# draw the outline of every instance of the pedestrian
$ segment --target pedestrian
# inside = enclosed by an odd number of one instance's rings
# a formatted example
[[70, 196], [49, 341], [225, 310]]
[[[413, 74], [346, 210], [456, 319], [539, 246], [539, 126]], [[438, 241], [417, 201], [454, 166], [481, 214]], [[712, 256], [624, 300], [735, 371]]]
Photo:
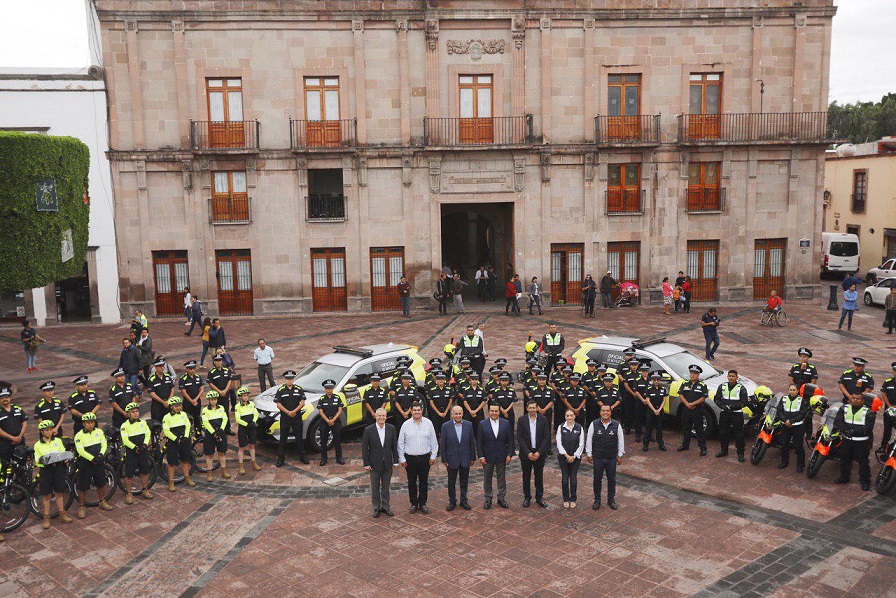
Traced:
[[136, 308], [134, 317], [131, 323], [131, 328], [135, 333], [139, 335], [141, 330], [148, 330], [148, 321], [145, 315], [142, 310]]
[[168, 440], [165, 445], [168, 477], [168, 492], [176, 492], [174, 470], [179, 466], [188, 486], [192, 487], [196, 485], [190, 475], [193, 459], [191, 441], [191, 425], [189, 417], [182, 410], [182, 401], [180, 397], [174, 396], [169, 399], [168, 404], [170, 411], [164, 417], [162, 421], [162, 432]]
[[105, 433], [96, 428], [97, 418], [94, 412], [83, 414], [82, 423], [83, 427], [75, 434], [74, 441], [75, 449], [78, 458], [76, 486], [79, 506], [77, 518], [83, 520], [86, 516], [86, 493], [93, 485], [96, 489], [100, 509], [107, 511], [113, 510], [106, 500], [109, 488], [105, 470], [105, 457], [108, 447]]
[[843, 439], [840, 451], [840, 476], [834, 483], [839, 484], [849, 484], [853, 460], [859, 463], [859, 478], [861, 487], [864, 492], [870, 490], [870, 481], [871, 475], [869, 457], [875, 420], [875, 413], [864, 404], [864, 400], [861, 395], [855, 394], [850, 397], [849, 404], [844, 404], [837, 413], [834, 425], [835, 430], [840, 430]]
[[615, 501], [616, 487], [616, 476], [617, 466], [621, 465], [622, 457], [624, 453], [624, 436], [619, 422], [611, 418], [612, 411], [608, 405], [602, 405], [600, 413], [600, 419], [594, 421], [589, 428], [585, 444], [585, 448], [589, 463], [594, 465], [593, 476], [593, 486], [594, 500], [592, 508], [597, 511], [601, 505], [601, 492], [603, 475], [607, 477], [607, 504], [613, 511], [618, 508]]
[[112, 408], [112, 425], [115, 430], [119, 430], [121, 426], [128, 418], [127, 406], [137, 401], [137, 395], [136, 388], [126, 381], [126, 373], [120, 368], [118, 368], [111, 373], [111, 377], [115, 380], [114, 384], [110, 386], [108, 394], [108, 400]]
[[857, 286], [863, 281], [855, 275], [859, 274], [857, 272], [853, 273], [848, 273], [841, 282], [841, 286], [842, 290], [846, 291], [852, 286]]
[[856, 285], [852, 284], [843, 294], [844, 302], [837, 330], [842, 330], [843, 323], [848, 316], [847, 330], [851, 331], [852, 322], [854, 313], [857, 307], [858, 293], [856, 290]]
[[147, 387], [147, 381], [151, 373], [151, 369], [155, 356], [152, 346], [152, 340], [147, 329], [143, 329], [138, 332], [137, 348], [139, 352], [139, 364], [142, 376], [137, 376], [145, 390]]
[[600, 291], [602, 302], [602, 306], [605, 308], [616, 308], [612, 298], [612, 291], [618, 282], [612, 278], [612, 272], [608, 270], [605, 275], [601, 278], [600, 285]]
[[342, 415], [346, 407], [344, 394], [334, 392], [336, 382], [332, 379], [323, 380], [324, 395], [317, 402], [318, 413], [321, 419], [320, 432], [320, 450], [321, 454], [320, 465], [325, 466], [328, 461], [328, 446], [332, 436], [337, 465], [344, 465], [341, 440], [342, 424]]
[[138, 376], [140, 372], [140, 350], [132, 344], [129, 338], [123, 338], [122, 343], [123, 348], [120, 353], [118, 367], [123, 370], [127, 382], [137, 391], [138, 395], [143, 393], [139, 385]]
[[238, 427], [237, 437], [238, 441], [238, 475], [245, 475], [245, 470], [243, 462], [247, 448], [248, 450], [252, 469], [259, 472], [262, 468], [256, 462], [255, 446], [257, 442], [257, 423], [260, 415], [254, 403], [249, 401], [250, 391], [248, 387], [242, 386], [237, 391], [238, 402], [235, 412], [235, 417]]
[[645, 401], [646, 411], [646, 423], [643, 438], [643, 451], [647, 452], [651, 441], [654, 436], [660, 451], [665, 452], [666, 450], [662, 434], [662, 420], [668, 398], [668, 389], [660, 384], [661, 376], [659, 372], [655, 372], [650, 375], [650, 386], [642, 393], [642, 397]]
[[487, 293], [489, 301], [495, 301], [496, 296], [497, 282], [498, 276], [493, 266], [489, 265], [488, 271]]
[[151, 419], [157, 422], [161, 422], [166, 414], [169, 399], [171, 398], [175, 384], [174, 379], [164, 371], [166, 362], [163, 356], [159, 356], [153, 363], [155, 371], [147, 380], [147, 388], [152, 401], [150, 408]]
[[[219, 392], [221, 405], [228, 412], [233, 410], [236, 405], [236, 399], [235, 390], [241, 386], [241, 376], [235, 372], [233, 359], [226, 351], [224, 347], [218, 347], [213, 358], [214, 367], [208, 372], [207, 381], [211, 389]], [[232, 429], [228, 426], [227, 435], [234, 435]]]
[[28, 374], [39, 371], [36, 365], [36, 353], [40, 343], [45, 342], [43, 338], [39, 336], [34, 328], [31, 324], [31, 320], [25, 319], [23, 322], [23, 328], [20, 333], [20, 337], [26, 357], [26, 365]]
[[68, 397], [68, 407], [71, 413], [73, 421], [73, 434], [76, 434], [83, 429], [82, 420], [83, 416], [89, 413], [96, 415], [101, 405], [100, 400], [93, 389], [88, 389], [88, 377], [84, 374], [72, 380], [77, 389]]
[[211, 319], [207, 316], [201, 326], [202, 335], [201, 336], [201, 341], [202, 351], [199, 363], [200, 367], [204, 367], [204, 360], [209, 351], [210, 347]]
[[538, 282], [538, 277], [532, 277], [528, 290], [529, 296], [529, 306], [528, 306], [530, 315], [533, 315], [533, 306], [537, 307], [539, 315], [543, 315], [543, 310], [541, 301], [540, 288]]
[[748, 396], [746, 388], [740, 383], [737, 371], [732, 369], [727, 374], [727, 382], [720, 384], [714, 396], [713, 401], [720, 410], [718, 423], [719, 427], [720, 450], [716, 455], [717, 459], [728, 455], [730, 435], [734, 436], [738, 462], [744, 462], [745, 445], [743, 412], [743, 408], [747, 406]]
[[717, 311], [714, 307], [708, 309], [701, 319], [701, 326], [703, 331], [705, 342], [705, 359], [710, 362], [715, 360], [715, 354], [720, 344], [720, 338], [718, 332], [718, 328], [720, 321], [717, 315]]
[[573, 410], [565, 410], [565, 422], [557, 427], [556, 438], [559, 465], [561, 472], [561, 484], [563, 503], [564, 508], [576, 508], [577, 496], [577, 475], [585, 445], [585, 432], [582, 425], [575, 421], [575, 414]]
[[480, 302], [485, 302], [487, 298], [487, 289], [489, 276], [485, 266], [483, 264], [477, 271], [475, 275], [475, 280], [477, 287], [477, 294]]
[[684, 283], [687, 278], [684, 273], [683, 271], [679, 271], [675, 281], [674, 286], [682, 287]]
[[191, 420], [191, 424], [198, 430], [201, 426], [201, 395], [205, 383], [203, 379], [195, 373], [197, 363], [195, 360], [189, 360], [183, 364], [187, 372], [178, 379], [178, 385], [183, 403], [183, 409]]
[[692, 430], [695, 434], [700, 452], [700, 456], [705, 456], [707, 452], [706, 443], [706, 427], [704, 409], [704, 403], [708, 396], [708, 390], [705, 383], [700, 380], [702, 369], [698, 364], [693, 364], [688, 367], [689, 379], [680, 385], [679, 392], [679, 398], [682, 405], [681, 414], [681, 425], [683, 433], [682, 443], [677, 452], [689, 450]]
[[485, 365], [485, 358], [487, 355], [484, 351], [484, 340], [483, 336], [475, 334], [474, 328], [471, 324], [466, 327], [466, 334], [460, 339], [459, 344], [461, 348], [461, 356], [470, 359], [471, 367], [481, 375]]
[[439, 315], [447, 315], [447, 307], [448, 301], [451, 297], [451, 284], [445, 273], [441, 272], [436, 284], [435, 297], [439, 304]]
[[509, 508], [506, 502], [506, 467], [510, 462], [514, 452], [514, 440], [509, 423], [499, 417], [500, 409], [497, 404], [489, 404], [489, 418], [479, 423], [478, 446], [478, 452], [483, 469], [484, 477], [484, 508], [487, 510], [491, 508], [493, 496], [493, 478], [497, 478], [497, 504], [504, 509]]
[[637, 388], [641, 375], [639, 369], [641, 364], [632, 352], [627, 363], [629, 368], [623, 371], [620, 364], [620, 371], [623, 392], [622, 397], [623, 412], [622, 425], [625, 434], [630, 434], [634, 429], [635, 435], [635, 443], [640, 443], [641, 439], [643, 423], [643, 411], [638, 409], [636, 405], [641, 404], [637, 394]]
[[451, 408], [451, 419], [441, 425], [439, 442], [441, 459], [446, 468], [448, 475], [448, 500], [447, 511], [453, 511], [457, 505], [457, 481], [459, 477], [460, 495], [459, 505], [465, 510], [472, 510], [468, 500], [468, 484], [470, 469], [476, 461], [476, 447], [473, 424], [463, 419], [464, 411], [458, 404]]
[[463, 404], [465, 417], [473, 425], [474, 433], [478, 440], [479, 428], [479, 424], [483, 421], [484, 417], [483, 413], [487, 407], [487, 396], [485, 391], [480, 385], [480, 377], [478, 373], [474, 371], [470, 373], [469, 387], [463, 387], [459, 383], [457, 394], [458, 398], [458, 402]]
[[517, 291], [512, 279], [505, 284], [505, 296], [506, 300], [505, 311], [505, 315], [510, 316], [511, 312], [515, 315], [519, 315], [519, 305], [517, 297]]
[[692, 284], [690, 276], [686, 276], [684, 281], [681, 287], [683, 296], [683, 300], [682, 309], [683, 313], [689, 313], [690, 309], [692, 294]]
[[306, 397], [303, 389], [293, 383], [297, 373], [292, 370], [288, 370], [282, 374], [286, 384], [281, 385], [276, 392], [274, 401], [280, 413], [280, 432], [277, 467], [282, 467], [285, 462], [286, 447], [290, 432], [293, 432], [301, 463], [308, 465], [309, 461], [305, 453], [305, 445], [303, 431], [303, 415]]
[[193, 295], [190, 300], [191, 307], [190, 308], [190, 327], [188, 331], [183, 334], [186, 336], [190, 336], [196, 324], [202, 324], [202, 311], [201, 302], [198, 296]]
[[184, 310], [185, 322], [184, 326], [189, 326], [193, 319], [192, 314], [192, 296], [189, 287], [185, 285], [183, 292]]
[[672, 296], [674, 307], [674, 312], [678, 314], [681, 309], [682, 297], [682, 288], [676, 285], [673, 289]]
[[465, 314], [465, 312], [462, 295], [464, 286], [468, 284], [461, 280], [459, 275], [455, 271], [451, 285], [451, 291], [453, 298], [455, 310], [455, 313]]
[[227, 345], [225, 332], [219, 318], [212, 318], [211, 327], [209, 334], [209, 348], [214, 351], [218, 348], [223, 348]]
[[378, 518], [382, 512], [390, 517], [394, 515], [390, 508], [390, 484], [393, 470], [399, 466], [399, 458], [397, 446], [397, 434], [393, 425], [386, 423], [387, 411], [380, 407], [375, 413], [376, 421], [364, 429], [361, 442], [361, 453], [364, 469], [369, 472], [373, 513], [373, 517]]
[[133, 504], [133, 492], [135, 477], [139, 476], [142, 487], [141, 495], [146, 499], [152, 499], [154, 495], [150, 492], [148, 475], [153, 465], [148, 448], [151, 440], [151, 431], [146, 421], [140, 418], [140, 407], [138, 403], [132, 402], [124, 407], [128, 417], [120, 426], [116, 427], [120, 432], [122, 443], [124, 447], [123, 478], [126, 493], [125, 504]]
[[16, 447], [25, 445], [25, 436], [27, 429], [27, 416], [22, 408], [11, 403], [12, 390], [4, 386], [0, 391], [0, 468], [5, 473], [5, 469], [8, 465]]
[[517, 433], [516, 438], [518, 446], [523, 479], [523, 508], [528, 508], [531, 502], [531, 479], [534, 472], [535, 501], [540, 508], [547, 508], [548, 504], [544, 499], [543, 471], [550, 441], [551, 422], [538, 413], [536, 401], [530, 400], [527, 406], [527, 414], [519, 418], [516, 427]]
[[257, 363], [257, 372], [261, 392], [265, 392], [268, 382], [272, 388], [275, 385], [272, 361], [274, 357], [274, 352], [272, 347], [268, 346], [264, 337], [257, 340], [258, 347], [254, 350], [254, 358]]
[[49, 529], [51, 520], [50, 511], [50, 500], [54, 498], [61, 523], [69, 523], [73, 521], [65, 509], [65, 495], [68, 491], [66, 467], [68, 461], [62, 458], [66, 450], [62, 440], [56, 437], [55, 429], [51, 420], [44, 420], [38, 426], [40, 436], [38, 441], [34, 444], [34, 464], [39, 474], [38, 494], [42, 502], [43, 521], [42, 528]]
[[888, 328], [887, 334], [892, 334], [895, 326], [896, 328], [896, 286], [890, 288], [890, 292], [885, 299], [885, 317], [883, 326]]
[[597, 286], [590, 273], [583, 280], [582, 287], [583, 313], [586, 317], [594, 317], [594, 307], [596, 296]]
[[34, 415], [39, 425], [43, 420], [51, 421], [53, 425], [52, 429], [54, 435], [62, 436], [62, 426], [65, 414], [68, 411], [62, 401], [55, 397], [55, 391], [56, 383], [52, 381], [47, 381], [40, 385], [42, 396], [35, 406]]
[[669, 281], [669, 277], [664, 277], [662, 283], [662, 290], [664, 310], [664, 315], [671, 315], [669, 309], [672, 304], [673, 300], [672, 298], [673, 288]]
[[410, 513], [420, 512], [424, 514], [428, 514], [427, 502], [428, 498], [428, 479], [431, 466], [435, 463], [438, 453], [438, 439], [431, 421], [423, 416], [423, 405], [417, 401], [411, 408], [411, 418], [403, 423], [399, 432], [397, 447], [400, 464], [406, 469], [410, 504]]
[[213, 458], [217, 458], [221, 471], [221, 478], [228, 479], [232, 478], [227, 470], [226, 457], [228, 449], [227, 440], [228, 419], [226, 407], [219, 405], [220, 393], [215, 390], [208, 390], [205, 396], [207, 405], [201, 410], [201, 415], [203, 434], [203, 450], [206, 466], [206, 481], [213, 482]]
[[402, 310], [403, 317], [411, 317], [410, 312], [410, 305], [411, 297], [410, 299], [411, 288], [410, 284], [405, 276], [401, 276], [399, 283], [396, 286], [396, 291], [399, 297]]
[[509, 423], [512, 435], [514, 433], [515, 419], [514, 406], [519, 401], [515, 391], [510, 385], [511, 377], [509, 373], [499, 370], [498, 379], [498, 386], [489, 397], [490, 403], [497, 403], [500, 409], [500, 416]]

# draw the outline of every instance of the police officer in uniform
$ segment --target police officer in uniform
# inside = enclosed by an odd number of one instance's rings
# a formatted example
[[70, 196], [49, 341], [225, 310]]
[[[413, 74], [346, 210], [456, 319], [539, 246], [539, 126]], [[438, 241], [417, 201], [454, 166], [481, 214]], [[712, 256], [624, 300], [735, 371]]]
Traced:
[[498, 376], [499, 382], [499, 386], [490, 394], [486, 391], [491, 403], [499, 405], [500, 411], [500, 416], [509, 422], [512, 437], [515, 429], [515, 417], [514, 406], [518, 400], [515, 390], [510, 385], [511, 378], [509, 373], [505, 372], [501, 372]]
[[492, 366], [489, 370], [490, 377], [484, 387], [487, 395], [491, 395], [500, 388], [501, 384], [500, 383], [499, 377], [502, 372], [501, 368], [497, 366]]
[[483, 350], [482, 338], [475, 334], [473, 325], [466, 326], [466, 334], [461, 339], [459, 343], [461, 350], [461, 355], [470, 359], [471, 363], [471, 367], [477, 371], [481, 375], [485, 365], [485, 354]]
[[399, 426], [405, 421], [411, 417], [411, 409], [417, 398], [417, 388], [410, 383], [413, 377], [410, 371], [404, 371], [400, 377], [400, 384], [392, 393], [393, 403], [396, 414], [396, 422]]
[[105, 433], [96, 428], [96, 414], [92, 412], [85, 412], [81, 418], [82, 429], [77, 432], [74, 438], [75, 449], [78, 457], [77, 491], [79, 504], [77, 519], [84, 519], [86, 515], [85, 503], [86, 499], [86, 493], [92, 485], [96, 487], [100, 509], [109, 511], [114, 509], [106, 501], [108, 490], [108, 484], [105, 472], [105, 461], [104, 457], [108, 448]]
[[136, 402], [130, 402], [124, 409], [129, 418], [119, 426], [122, 442], [125, 449], [123, 479], [126, 493], [125, 504], [129, 505], [133, 504], [133, 497], [132, 490], [134, 477], [138, 474], [142, 485], [141, 495], [146, 499], [152, 499], [153, 495], [149, 489], [148, 473], [153, 465], [148, 449], [151, 436], [150, 429], [145, 420], [140, 418], [140, 405]]
[[555, 394], [553, 390], [547, 386], [547, 376], [544, 372], [540, 371], [536, 375], [536, 385], [529, 393], [529, 399], [535, 401], [537, 405], [538, 413], [545, 417], [548, 422], [553, 422], [553, 412], [555, 405]]
[[791, 441], [794, 447], [797, 463], [796, 469], [797, 473], [803, 472], [805, 464], [805, 453], [804, 440], [807, 417], [809, 412], [809, 398], [803, 398], [800, 394], [796, 384], [791, 384], [787, 395], [782, 396], [777, 418], [781, 423], [780, 441], [781, 449], [781, 461], [777, 469], [785, 469], [789, 463]]
[[200, 416], [202, 405], [201, 400], [201, 396], [204, 385], [203, 379], [195, 372], [197, 364], [195, 360], [189, 360], [183, 364], [187, 372], [178, 378], [178, 388], [182, 397], [184, 410], [191, 419], [194, 426], [201, 425]]
[[243, 476], [246, 472], [243, 463], [245, 451], [248, 447], [252, 470], [258, 471], [262, 469], [256, 462], [255, 446], [257, 442], [257, 425], [259, 414], [255, 404], [249, 400], [250, 391], [248, 387], [242, 385], [236, 392], [238, 402], [235, 408], [234, 414], [238, 427], [237, 437], [238, 445], [238, 474]]
[[429, 416], [433, 424], [435, 430], [441, 430], [443, 424], [449, 420], [449, 414], [453, 406], [454, 392], [447, 384], [447, 376], [441, 370], [435, 373], [435, 387], [426, 389], [426, 394], [430, 409]]
[[[396, 370], [391, 380], [389, 388], [390, 394], [394, 392], [401, 384], [401, 374], [406, 372], [410, 373], [409, 369], [413, 363], [411, 358], [405, 355], [401, 355], [396, 360]], [[417, 387], [412, 374], [411, 377], [411, 386]]]
[[82, 420], [83, 415], [90, 412], [95, 415], [98, 411], [101, 404], [99, 399], [94, 391], [87, 388], [89, 378], [85, 375], [80, 375], [73, 381], [76, 386], [76, 391], [71, 394], [68, 399], [68, 406], [72, 415], [73, 423], [73, 433], [76, 434], [83, 429]]
[[598, 411], [604, 405], [610, 406], [611, 413], [617, 413], [621, 403], [621, 397], [618, 389], [614, 384], [616, 377], [613, 373], [606, 372], [602, 374], [601, 380], [603, 385], [596, 393], [596, 399]]
[[464, 418], [473, 423], [474, 434], [478, 440], [478, 435], [479, 425], [484, 419], [484, 411], [488, 401], [487, 396], [483, 388], [479, 386], [480, 376], [476, 371], [470, 373], [470, 384], [463, 393], [459, 400], [461, 401], [464, 407]]
[[549, 377], [554, 366], [558, 362], [565, 347], [565, 340], [563, 336], [557, 329], [556, 324], [549, 324], [549, 332], [542, 337], [541, 344], [541, 349], [546, 355], [546, 363], [545, 370]]
[[442, 360], [437, 357], [429, 360], [428, 364], [430, 367], [426, 373], [424, 379], [424, 390], [428, 390], [436, 386], [435, 374], [441, 370]]
[[277, 467], [282, 467], [285, 461], [286, 446], [289, 433], [293, 430], [296, 440], [300, 461], [304, 464], [308, 464], [303, 436], [303, 422], [302, 417], [306, 399], [304, 391], [293, 383], [297, 372], [288, 369], [282, 376], [287, 381], [277, 389], [275, 396], [275, 401], [280, 412], [280, 434]]
[[645, 425], [647, 406], [647, 402], [643, 395], [650, 386], [649, 374], [651, 365], [649, 360], [645, 360], [639, 363], [639, 377], [635, 380], [633, 388], [635, 391], [635, 397], [634, 402], [635, 406], [636, 430], [636, 435], [639, 436]]
[[[219, 354], [213, 357], [214, 367], [208, 372], [207, 379], [207, 383], [210, 389], [218, 392], [221, 399], [222, 405], [226, 412], [228, 405], [228, 398], [231, 387], [235, 384], [233, 371], [229, 368], [223, 366], [223, 356]], [[225, 434], [232, 434], [229, 426]]]
[[844, 404], [848, 404], [851, 397], [855, 396], [859, 396], [874, 389], [874, 381], [872, 376], [865, 371], [865, 367], [867, 362], [864, 358], [856, 357], [852, 360], [854, 368], [844, 371], [839, 380], [839, 386], [844, 398], [843, 399]]
[[[576, 422], [583, 426], [586, 419], [586, 407], [589, 393], [581, 383], [582, 376], [577, 373], [573, 373], [569, 379], [569, 385], [566, 387], [565, 392], [561, 399], [566, 409], [574, 410]], [[562, 410], [565, 415], [565, 408]]]
[[40, 437], [34, 446], [34, 463], [39, 473], [39, 480], [38, 495], [42, 500], [44, 518], [42, 528], [49, 529], [51, 518], [49, 512], [51, 498], [54, 498], [61, 522], [70, 524], [73, 520], [65, 510], [65, 494], [68, 490], [66, 466], [66, 461], [57, 461], [51, 464], [44, 462], [53, 455], [67, 452], [61, 439], [55, 437], [55, 428], [51, 419], [44, 419], [38, 425]]
[[662, 434], [662, 420], [668, 397], [668, 389], [660, 385], [661, 377], [660, 372], [654, 372], [650, 377], [650, 384], [646, 389], [639, 391], [645, 401], [646, 413], [645, 428], [643, 438], [643, 452], [647, 451], [655, 431], [655, 438], [660, 451], [666, 451]]
[[34, 416], [38, 423], [49, 419], [53, 424], [53, 434], [59, 436], [62, 432], [62, 425], [65, 413], [68, 411], [63, 402], [54, 396], [55, 382], [48, 381], [39, 386], [43, 396], [38, 402], [35, 407]]
[[221, 467], [221, 478], [230, 479], [231, 477], [227, 470], [226, 455], [228, 450], [227, 441], [228, 418], [226, 406], [218, 404], [220, 399], [227, 400], [214, 390], [209, 390], [206, 394], [207, 405], [201, 410], [201, 415], [203, 434], [203, 450], [207, 467], [206, 480], [210, 482], [213, 480], [213, 457], [217, 457]]
[[896, 360], [891, 365], [894, 375], [886, 379], [881, 388], [880, 394], [885, 406], [883, 420], [884, 421], [883, 434], [880, 445], [880, 451], [885, 453], [889, 444], [896, 420]]
[[641, 376], [639, 371], [640, 361], [633, 356], [628, 359], [629, 369], [622, 374], [623, 390], [623, 428], [625, 433], [630, 434], [634, 429], [635, 435], [635, 442], [640, 444], [643, 422], [637, 417], [640, 412], [643, 416], [643, 411], [638, 410], [639, 401], [636, 388], [637, 383]]
[[191, 434], [191, 423], [189, 418], [182, 410], [182, 401], [181, 397], [174, 396], [167, 401], [170, 411], [162, 418], [162, 431], [167, 440], [165, 445], [168, 477], [169, 483], [168, 492], [176, 492], [174, 480], [174, 471], [176, 466], [180, 466], [182, 472], [185, 478], [185, 483], [191, 487], [196, 485], [190, 476], [190, 470], [192, 457]]
[[869, 455], [872, 442], [875, 413], [864, 404], [863, 397], [859, 394], [852, 394], [848, 404], [841, 407], [837, 414], [834, 425], [835, 429], [839, 429], [843, 437], [843, 441], [840, 451], [840, 476], [834, 483], [841, 484], [846, 484], [850, 482], [851, 470], [853, 461], [857, 461], [859, 465], [859, 478], [862, 490], [866, 491], [870, 490], [871, 473], [869, 459]]
[[734, 436], [738, 462], [744, 462], [745, 444], [743, 414], [743, 408], [747, 405], [748, 395], [746, 388], [738, 382], [738, 372], [732, 369], [727, 373], [728, 381], [719, 385], [714, 397], [714, 402], [720, 408], [719, 426], [720, 450], [716, 457], [720, 458], [728, 455], [730, 435]]
[[137, 400], [137, 389], [131, 384], [126, 381], [126, 374], [122, 368], [118, 368], [111, 373], [111, 377], [116, 381], [109, 389], [109, 394], [108, 399], [112, 408], [112, 425], [117, 431], [121, 426], [128, 418], [127, 407]]
[[162, 420], [166, 414], [166, 409], [168, 402], [172, 395], [175, 383], [171, 376], [165, 370], [165, 359], [160, 356], [153, 362], [154, 372], [147, 380], [147, 385], [152, 402], [150, 412], [151, 419], [158, 422]]
[[708, 390], [705, 383], [698, 379], [703, 370], [699, 365], [693, 364], [689, 368], [689, 380], [682, 383], [679, 389], [679, 398], [682, 405], [681, 423], [683, 432], [682, 445], [676, 450], [681, 451], [689, 450], [692, 427], [696, 429], [697, 442], [700, 449], [700, 456], [705, 456], [707, 452], [706, 439], [706, 431], [704, 419], [704, 403], [708, 396]]
[[8, 387], [0, 388], [0, 463], [8, 464], [16, 447], [25, 445], [25, 435], [27, 428], [27, 417], [24, 411], [17, 405], [11, 404], [11, 391]]
[[816, 384], [818, 379], [818, 373], [816, 368], [813, 364], [809, 363], [809, 359], [813, 356], [812, 351], [804, 347], [798, 349], [799, 362], [793, 365], [789, 372], [789, 376], [791, 383], [795, 384], [799, 390], [803, 385], [809, 383]]
[[340, 465], [345, 465], [342, 455], [341, 435], [342, 427], [341, 416], [345, 406], [345, 401], [342, 393], [335, 393], [336, 380], [329, 379], [322, 382], [325, 393], [318, 401], [317, 406], [321, 420], [320, 428], [321, 466], [326, 465], [328, 461], [327, 450], [330, 435], [332, 435], [336, 458], [336, 462]]
[[364, 422], [365, 426], [375, 423], [375, 413], [377, 409], [385, 407], [389, 401], [389, 393], [386, 389], [381, 387], [381, 375], [377, 373], [373, 373], [370, 377], [371, 384], [363, 393], [362, 399]]
[[586, 360], [587, 371], [582, 374], [582, 378], [580, 384], [588, 393], [588, 398], [586, 402], [584, 430], [587, 430], [593, 420], [599, 417], [598, 409], [596, 399], [596, 392], [602, 385], [597, 369], [597, 362], [590, 358]]

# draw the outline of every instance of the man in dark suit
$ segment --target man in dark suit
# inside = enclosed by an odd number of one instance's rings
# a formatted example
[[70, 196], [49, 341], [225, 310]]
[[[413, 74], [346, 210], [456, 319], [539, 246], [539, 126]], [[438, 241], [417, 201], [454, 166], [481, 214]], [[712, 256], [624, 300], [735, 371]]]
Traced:
[[376, 422], [366, 427], [363, 432], [361, 444], [361, 451], [364, 468], [370, 472], [370, 480], [374, 518], [379, 517], [380, 513], [384, 513], [388, 516], [394, 516], [389, 507], [390, 491], [390, 484], [393, 470], [398, 467], [399, 461], [397, 446], [397, 434], [393, 425], [386, 423], [387, 411], [381, 408], [375, 412]]
[[481, 422], [478, 437], [480, 462], [483, 466], [484, 474], [484, 508], [490, 510], [493, 496], [492, 483], [492, 476], [496, 475], [498, 484], [497, 503], [501, 508], [508, 508], [506, 501], [506, 482], [505, 473], [507, 464], [509, 464], [514, 453], [513, 435], [508, 421], [500, 417], [500, 405], [489, 403], [489, 418]]
[[451, 421], [445, 422], [442, 426], [440, 434], [440, 441], [442, 460], [448, 472], [448, 488], [449, 502], [446, 511], [453, 511], [456, 507], [456, 481], [459, 474], [460, 480], [460, 506], [465, 510], [472, 509], [467, 499], [468, 481], [470, 469], [476, 460], [476, 448], [472, 423], [463, 419], [463, 408], [459, 406], [454, 406], [451, 411]]
[[531, 477], [534, 469], [536, 503], [542, 508], [547, 508], [547, 504], [543, 499], [544, 490], [543, 481], [543, 473], [547, 451], [550, 441], [550, 429], [546, 418], [538, 413], [536, 400], [530, 400], [527, 406], [527, 414], [519, 419], [516, 426], [517, 438], [517, 443], [520, 449], [520, 461], [523, 477], [524, 507], [528, 508], [531, 502]]

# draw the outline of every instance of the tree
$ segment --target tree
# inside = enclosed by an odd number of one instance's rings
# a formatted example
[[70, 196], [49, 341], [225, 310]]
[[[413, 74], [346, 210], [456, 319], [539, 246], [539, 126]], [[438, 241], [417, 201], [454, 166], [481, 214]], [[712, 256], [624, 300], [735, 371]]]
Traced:
[[[87, 251], [89, 214], [88, 179], [90, 160], [88, 147], [76, 138], [0, 131], [0, 218], [3, 228], [0, 238], [0, 293], [44, 286], [52, 282], [78, 274], [83, 268]], [[56, 203], [52, 201], [54, 184]], [[63, 261], [64, 248], [68, 258]]]
[[864, 143], [877, 140], [883, 137], [896, 135], [896, 93], [889, 93], [878, 102], [863, 102], [841, 105], [836, 102], [830, 103], [828, 111], [828, 119], [833, 131], [833, 137], [845, 139], [852, 143]]

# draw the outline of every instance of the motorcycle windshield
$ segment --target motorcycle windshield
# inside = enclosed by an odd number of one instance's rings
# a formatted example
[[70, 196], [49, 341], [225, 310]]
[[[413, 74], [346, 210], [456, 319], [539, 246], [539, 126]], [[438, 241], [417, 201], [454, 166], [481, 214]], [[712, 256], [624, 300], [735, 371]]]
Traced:
[[769, 399], [765, 406], [764, 415], [771, 417], [773, 419], [776, 417], [779, 404], [781, 400], [780, 396], [774, 396], [770, 399]]

